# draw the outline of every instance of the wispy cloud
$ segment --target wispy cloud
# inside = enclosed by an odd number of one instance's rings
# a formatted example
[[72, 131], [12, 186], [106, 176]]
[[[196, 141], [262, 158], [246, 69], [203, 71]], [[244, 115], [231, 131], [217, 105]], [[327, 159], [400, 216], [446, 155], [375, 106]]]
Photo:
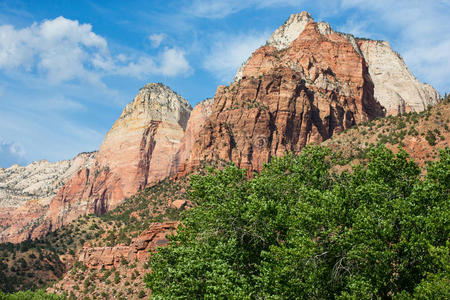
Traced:
[[187, 13], [197, 17], [216, 19], [214, 18], [223, 18], [227, 16], [249, 8], [255, 8], [259, 9], [277, 6], [278, 7], [287, 7], [291, 6], [296, 7], [300, 7], [300, 4], [304, 1], [296, 0], [248, 0], [244, 1], [240, 0], [193, 0], [184, 8]]
[[243, 34], [231, 35], [224, 33], [216, 35], [216, 40], [212, 42], [212, 46], [209, 50], [209, 54], [205, 58], [203, 65], [204, 67], [220, 80], [225, 82], [231, 80], [242, 63], [244, 63], [251, 55], [255, 50], [264, 44], [270, 35], [270, 32], [251, 32]]
[[156, 34], [151, 34], [149, 37], [149, 39], [153, 48], [157, 48], [161, 45], [162, 41], [166, 38], [166, 35], [163, 33], [154, 33]]

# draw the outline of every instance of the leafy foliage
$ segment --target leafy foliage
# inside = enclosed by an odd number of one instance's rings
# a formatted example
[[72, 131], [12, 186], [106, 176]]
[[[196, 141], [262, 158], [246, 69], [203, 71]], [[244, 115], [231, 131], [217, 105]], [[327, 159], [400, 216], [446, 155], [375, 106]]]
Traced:
[[421, 179], [420, 170], [402, 150], [396, 155], [383, 146], [369, 148], [366, 160], [349, 172], [336, 173], [332, 171], [333, 163], [329, 150], [319, 147], [306, 147], [300, 156], [289, 155], [274, 160], [256, 177], [247, 181], [245, 171], [232, 166], [221, 171], [211, 170], [207, 176], [193, 176], [191, 198], [198, 205], [185, 216], [176, 236], [172, 236], [170, 246], [161, 249], [150, 258], [149, 266], [152, 272], [145, 277], [154, 299], [179, 298], [259, 298], [282, 299], [304, 298], [327, 299], [365, 299], [398, 297], [449, 298], [449, 225], [450, 149], [442, 150], [440, 161], [430, 164], [425, 179]]

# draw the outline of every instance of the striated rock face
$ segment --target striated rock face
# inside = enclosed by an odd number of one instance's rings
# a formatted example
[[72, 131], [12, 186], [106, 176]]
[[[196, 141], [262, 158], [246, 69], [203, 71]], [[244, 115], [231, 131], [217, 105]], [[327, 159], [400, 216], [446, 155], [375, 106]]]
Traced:
[[[372, 81], [374, 85], [374, 94], [375, 98], [385, 108], [388, 115], [396, 115], [411, 111], [421, 112], [429, 105], [433, 105], [439, 102], [440, 96], [438, 92], [430, 85], [421, 83], [411, 74], [400, 55], [391, 49], [388, 42], [376, 41], [364, 39], [355, 39], [352, 35], [333, 31], [329, 24], [324, 22], [321, 22], [316, 24], [320, 33], [325, 36], [336, 33], [345, 38], [351, 43], [355, 50], [363, 56], [367, 64]], [[266, 44], [281, 50], [288, 48], [291, 44], [313, 19], [306, 11], [299, 14], [294, 14], [279, 28], [274, 32]], [[247, 63], [246, 61], [238, 71], [235, 77], [235, 81], [242, 79], [242, 73]]]
[[80, 171], [60, 190], [50, 205], [50, 223], [52, 227], [58, 227], [71, 221], [82, 214], [89, 213], [102, 214], [120, 204], [123, 199], [132, 195], [149, 184], [154, 183], [169, 176], [173, 159], [179, 147], [190, 115], [191, 107], [187, 101], [164, 85], [151, 83], [143, 87], [133, 101], [127, 105], [119, 118], [107, 134], [100, 148], [94, 166]]
[[[192, 150], [189, 163], [184, 167], [187, 173], [202, 160], [213, 160], [222, 159], [233, 162], [251, 171], [258, 171], [271, 157], [282, 155], [287, 151], [298, 152], [308, 143], [319, 143], [339, 132], [356, 124], [383, 115], [383, 109], [373, 97], [373, 86], [364, 57], [355, 49], [355, 45], [345, 36], [336, 33], [322, 34], [319, 24], [309, 20], [300, 35], [290, 43], [289, 47], [281, 49], [268, 45], [255, 51], [242, 70], [242, 77], [227, 87], [219, 87], [214, 98], [213, 112], [206, 121]], [[290, 30], [285, 30], [283, 36], [291, 37]]]
[[358, 40], [358, 44], [369, 66], [369, 72], [374, 83], [375, 89], [375, 97], [386, 109], [388, 115], [395, 115], [413, 111], [419, 112], [425, 110], [428, 105], [434, 105], [439, 102], [440, 96], [438, 92], [430, 85], [421, 83], [411, 74], [400, 55], [392, 50], [388, 42], [384, 42], [367, 40]]
[[47, 212], [50, 201], [56, 194], [59, 188], [65, 184], [69, 178], [82, 169], [92, 165], [96, 156], [96, 152], [89, 153], [81, 153], [71, 160], [66, 160], [53, 163], [43, 160], [35, 162], [23, 167], [17, 165], [4, 169], [0, 168], [0, 242], [11, 241], [19, 241], [27, 238], [28, 233], [27, 229], [37, 222]]
[[209, 98], [197, 104], [193, 109], [190, 116], [186, 129], [185, 134], [181, 142], [181, 145], [176, 155], [172, 164], [172, 175], [178, 172], [182, 173], [184, 172], [183, 167], [189, 158], [193, 147], [207, 119], [211, 115], [214, 103], [214, 98]]
[[60, 161], [53, 163], [45, 160], [37, 161], [23, 167], [16, 165], [4, 169], [0, 167], [0, 207], [17, 207], [30, 200], [36, 200], [47, 201], [56, 195], [57, 190], [71, 177], [79, 170], [85, 167], [89, 167], [94, 161], [96, 156], [96, 152], [90, 152], [88, 153], [81, 153], [71, 160]]
[[129, 246], [123, 245], [119, 245], [112, 247], [85, 247], [81, 250], [78, 261], [82, 262], [84, 264], [89, 268], [94, 269], [108, 268], [116, 267], [121, 264], [122, 258], [129, 262], [137, 261], [146, 261], [149, 257], [151, 251], [155, 251], [157, 247], [166, 246], [169, 241], [166, 236], [169, 234], [174, 234], [178, 222], [167, 222], [165, 223], [153, 223], [149, 229], [136, 238], [134, 238]]

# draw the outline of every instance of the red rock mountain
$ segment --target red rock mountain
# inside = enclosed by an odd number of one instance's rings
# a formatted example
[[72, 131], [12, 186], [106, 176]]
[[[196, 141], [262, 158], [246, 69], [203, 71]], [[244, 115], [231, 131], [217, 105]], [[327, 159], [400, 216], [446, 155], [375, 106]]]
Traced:
[[183, 136], [190, 115], [191, 107], [187, 101], [162, 84], [148, 84], [141, 89], [135, 99], [127, 106], [106, 136], [100, 148], [93, 168], [81, 170], [60, 190], [50, 205], [50, 216], [52, 228], [66, 224], [82, 214], [89, 213], [102, 214], [122, 203], [124, 198], [131, 196], [144, 187], [148, 185], [159, 181], [170, 175], [170, 168]]
[[[258, 49], [242, 66], [230, 86], [219, 86], [214, 97], [197, 105], [192, 112], [188, 102], [161, 84], [149, 84], [140, 90], [134, 101], [129, 104], [106, 136], [92, 166], [78, 171], [58, 192], [50, 203], [50, 208], [45, 216], [40, 216], [28, 225], [26, 238], [34, 238], [70, 222], [79, 216], [88, 213], [102, 214], [122, 203], [125, 199], [144, 187], [172, 175], [180, 176], [188, 173], [205, 160], [222, 160], [231, 161], [251, 172], [260, 170], [265, 162], [288, 151], [297, 153], [308, 143], [319, 143], [356, 124], [389, 114], [401, 113], [410, 110], [423, 110], [427, 105], [436, 103], [440, 97], [434, 89], [417, 81], [407, 69], [399, 55], [392, 51], [387, 43], [357, 39], [350, 35], [336, 32], [326, 23], [316, 23], [307, 12], [291, 16], [284, 25], [276, 30], [266, 45]], [[24, 236], [18, 238], [11, 235], [9, 241], [19, 242]]]

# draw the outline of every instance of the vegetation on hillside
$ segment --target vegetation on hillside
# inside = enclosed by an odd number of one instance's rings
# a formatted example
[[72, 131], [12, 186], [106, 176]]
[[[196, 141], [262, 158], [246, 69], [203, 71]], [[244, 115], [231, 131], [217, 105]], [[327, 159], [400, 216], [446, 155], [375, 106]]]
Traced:
[[450, 177], [450, 149], [441, 150], [440, 160], [429, 164], [425, 178], [421, 179], [420, 169], [403, 150], [395, 155], [383, 145], [368, 149], [366, 159], [349, 171], [335, 173], [332, 168], [336, 161], [326, 148], [308, 146], [299, 157], [290, 155], [273, 160], [255, 179], [247, 180], [244, 171], [231, 166], [222, 171], [212, 170], [208, 176], [193, 176], [191, 198], [197, 205], [186, 214], [176, 236], [172, 236], [170, 246], [159, 250], [150, 260], [151, 273], [145, 277], [154, 299], [245, 298], [295, 299], [351, 299], [398, 298], [450, 299], [449, 247]]
[[[102, 216], [89, 215], [83, 216], [69, 224], [41, 238], [32, 241], [28, 240], [18, 244], [6, 243], [0, 245], [0, 291], [11, 293], [15, 291], [40, 288], [45, 287], [58, 280], [68, 271], [74, 272], [76, 281], [79, 286], [83, 286], [85, 269], [75, 264], [79, 250], [86, 244], [93, 246], [113, 246], [119, 244], [129, 244], [132, 238], [149, 228], [151, 222], [171, 221], [179, 219], [180, 212], [170, 208], [170, 202], [176, 199], [187, 199], [186, 191], [188, 182], [185, 177], [178, 181], [167, 179], [152, 187], [147, 188], [126, 200], [122, 205]], [[143, 274], [138, 274], [133, 277], [132, 283], [141, 282]], [[120, 270], [123, 277], [132, 264]], [[80, 276], [76, 276], [79, 272]]]
[[436, 159], [438, 156], [439, 149], [450, 146], [450, 97], [446, 96], [440, 103], [421, 112], [411, 112], [396, 116], [390, 116], [359, 124], [352, 127], [346, 130], [326, 141], [322, 144], [332, 149], [335, 152], [340, 152], [348, 161], [357, 160], [363, 157], [363, 154], [369, 147], [380, 143], [385, 145], [392, 150], [396, 151], [398, 147], [403, 148], [422, 166], [425, 161]]

